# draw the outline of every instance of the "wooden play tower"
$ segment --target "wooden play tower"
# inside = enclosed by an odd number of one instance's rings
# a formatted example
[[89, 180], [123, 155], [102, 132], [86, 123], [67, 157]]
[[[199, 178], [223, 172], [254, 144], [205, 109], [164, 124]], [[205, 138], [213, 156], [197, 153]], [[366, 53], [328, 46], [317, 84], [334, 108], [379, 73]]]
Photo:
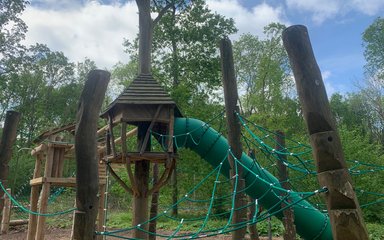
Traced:
[[[72, 124], [44, 132], [34, 141], [39, 145], [33, 149], [31, 153], [36, 159], [35, 164], [33, 177], [30, 181], [31, 188], [30, 205], [30, 210], [34, 212], [47, 213], [48, 200], [51, 192], [51, 187], [76, 187], [76, 180], [75, 176], [64, 176], [63, 172], [66, 161], [74, 161], [74, 145], [71, 141], [64, 141], [62, 137], [63, 132], [73, 132], [76, 125]], [[106, 185], [106, 163], [100, 160], [98, 166], [99, 172], [99, 192], [100, 196], [98, 216], [96, 227], [97, 231], [102, 231], [105, 218], [105, 213], [104, 209]], [[39, 240], [44, 239], [45, 231], [45, 216], [30, 214], [28, 222], [28, 229], [27, 240]], [[105, 155], [105, 144], [101, 143], [98, 148], [99, 159], [101, 160]], [[108, 127], [103, 127], [97, 132], [100, 136], [104, 135]]]
[[[167, 138], [163, 151], [157, 152], [151, 152], [151, 132], [154, 131], [160, 134], [173, 136], [174, 121], [175, 117], [181, 117], [181, 113], [173, 100], [150, 74], [140, 74], [125, 90], [117, 99], [113, 101], [101, 115], [101, 117], [107, 119], [109, 127], [109, 133], [107, 137], [107, 164], [122, 164], [126, 165], [130, 186], [125, 183], [114, 174], [112, 168], [110, 168], [112, 174], [123, 187], [127, 191], [133, 195], [133, 226], [139, 226], [140, 229], [148, 230], [148, 225], [141, 226], [142, 223], [148, 220], [149, 212], [148, 207], [149, 203], [148, 199], [152, 194], [157, 192], [169, 179], [175, 167], [175, 153], [173, 139], [172, 137]], [[129, 125], [137, 127], [137, 146], [133, 149], [128, 149], [126, 137], [127, 129]], [[150, 188], [149, 183], [149, 176], [152, 163], [156, 169], [160, 163], [164, 166], [162, 173], [156, 182]], [[134, 238], [146, 239], [148, 234], [137, 228], [134, 232]], [[120, 140], [121, 145], [116, 146], [115, 127], [120, 124]]]

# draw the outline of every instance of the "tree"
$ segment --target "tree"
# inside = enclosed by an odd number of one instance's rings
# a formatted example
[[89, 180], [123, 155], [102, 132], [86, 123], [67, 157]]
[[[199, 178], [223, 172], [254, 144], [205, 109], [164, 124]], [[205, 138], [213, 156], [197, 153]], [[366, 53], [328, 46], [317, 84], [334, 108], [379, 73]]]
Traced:
[[[164, 13], [161, 18], [154, 27], [152, 52], [154, 57], [152, 62], [153, 68], [153, 73], [169, 91], [183, 113], [189, 115], [204, 102], [212, 101], [212, 96], [220, 85], [220, 68], [218, 52], [218, 42], [222, 36], [233, 34], [236, 30], [233, 19], [227, 19], [220, 15], [212, 12], [208, 8], [204, 1], [200, 0], [194, 1], [154, 1], [152, 8], [154, 12]], [[132, 61], [137, 60], [137, 41], [132, 42], [126, 41], [125, 45], [131, 56]], [[168, 9], [163, 12], [162, 9]]]
[[272, 23], [264, 28], [265, 40], [250, 34], [243, 34], [238, 41], [234, 42], [234, 59], [238, 82], [243, 90], [243, 94], [241, 98], [241, 105], [244, 115], [249, 116], [261, 124], [273, 128], [283, 130], [288, 134], [291, 132], [302, 132], [303, 125], [296, 123], [302, 123], [300, 116], [299, 105], [295, 94], [292, 94], [293, 85], [287, 56], [282, 44], [281, 35], [286, 26], [276, 23]]
[[8, 87], [14, 76], [13, 72], [20, 64], [24, 48], [20, 42], [24, 39], [27, 28], [26, 24], [20, 19], [20, 15], [25, 8], [27, 1], [21, 0], [1, 0], [0, 3], [0, 71], [0, 86], [2, 90], [0, 93], [0, 122], [2, 122], [4, 118], [6, 110], [12, 106], [10, 100], [13, 95], [12, 91]]
[[384, 76], [384, 18], [379, 17], [363, 32], [363, 45], [365, 48], [364, 55], [368, 63], [365, 66], [368, 77], [374, 78], [379, 81], [380, 81], [383, 86]]

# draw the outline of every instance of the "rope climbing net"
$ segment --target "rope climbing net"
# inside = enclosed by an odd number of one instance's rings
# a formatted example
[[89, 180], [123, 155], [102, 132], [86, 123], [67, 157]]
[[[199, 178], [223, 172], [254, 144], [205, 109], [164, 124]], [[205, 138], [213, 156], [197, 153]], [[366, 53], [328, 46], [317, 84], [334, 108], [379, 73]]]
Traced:
[[[98, 234], [123, 239], [134, 239], [128, 234], [136, 229], [156, 236], [168, 239], [191, 239], [207, 237], [227, 233], [261, 222], [274, 216], [281, 218], [283, 210], [299, 208], [309, 211], [318, 211], [326, 213], [326, 208], [321, 199], [320, 195], [328, 190], [324, 187], [319, 188], [315, 178], [316, 174], [315, 164], [312, 158], [312, 150], [310, 145], [286, 138], [284, 147], [277, 140], [280, 134], [262, 127], [245, 118], [238, 114], [238, 118], [242, 126], [242, 144], [249, 150], [251, 162], [247, 164], [241, 159], [237, 159], [229, 147], [224, 151], [224, 155], [220, 156], [216, 163], [211, 171], [187, 193], [183, 194], [176, 203], [163, 209], [157, 216], [137, 225], [117, 230], [98, 232]], [[223, 121], [223, 112], [208, 123], [204, 123], [197, 128], [190, 128], [186, 120], [186, 133], [173, 136], [152, 132], [162, 148], [166, 150], [168, 140], [172, 138], [177, 149], [186, 148], [191, 148], [204, 144], [199, 153], [202, 158], [210, 158], [216, 144], [225, 133]], [[383, 171], [383, 166], [355, 161], [348, 161], [350, 174], [358, 175]], [[357, 195], [373, 200], [361, 205], [366, 207], [384, 202], [384, 194], [360, 190]], [[274, 177], [278, 172], [277, 162], [280, 162], [290, 170], [290, 178], [283, 181], [288, 183], [290, 187], [286, 189], [281, 186], [283, 182], [278, 180]], [[243, 211], [252, 207], [255, 209], [248, 218], [235, 224], [231, 221], [237, 211]], [[172, 224], [174, 231], [151, 232], [147, 230], [151, 221], [156, 221], [159, 228], [168, 224]], [[246, 204], [239, 207], [235, 207], [235, 200], [237, 195], [244, 192], [252, 196]], [[220, 130], [215, 136], [208, 145], [204, 138], [212, 124]], [[245, 173], [244, 177], [248, 183], [244, 189], [238, 191], [239, 176], [238, 172], [241, 167]], [[232, 156], [235, 161], [235, 174], [231, 177], [228, 172], [228, 156]], [[325, 214], [323, 227], [314, 238], [321, 235], [328, 222], [327, 215]], [[171, 212], [175, 207], [184, 210], [176, 216]], [[210, 194], [198, 194], [202, 191], [207, 192], [209, 188]], [[259, 190], [259, 194], [251, 194], [255, 189]], [[198, 196], [210, 196], [203, 199]], [[233, 191], [229, 190], [233, 184]]]
[[[107, 231], [106, 225], [103, 232], [96, 232], [100, 235], [124, 239], [133, 239], [130, 233], [136, 229], [166, 239], [189, 239], [200, 238], [228, 233], [261, 222], [274, 216], [281, 218], [283, 210], [299, 208], [309, 212], [321, 211], [326, 213], [326, 209], [320, 197], [321, 193], [327, 192], [327, 188], [319, 188], [315, 178], [316, 174], [315, 164], [312, 158], [312, 150], [310, 145], [285, 137], [285, 145], [280, 144], [277, 138], [282, 136], [278, 133], [262, 127], [242, 116], [237, 114], [239, 120], [242, 126], [242, 144], [249, 153], [237, 158], [228, 146], [218, 154], [216, 150], [218, 142], [223, 141], [226, 131], [223, 119], [224, 114], [221, 113], [207, 123], [203, 123], [198, 127], [193, 127], [187, 119], [185, 125], [186, 131], [178, 135], [170, 136], [154, 132], [152, 134], [158, 143], [157, 147], [166, 150], [169, 139], [173, 138], [176, 149], [189, 148], [197, 148], [201, 158], [206, 158], [213, 167], [193, 188], [180, 196], [176, 203], [166, 206], [161, 206], [161, 210], [158, 215], [138, 225], [116, 230]], [[357, 177], [383, 171], [384, 167], [370, 163], [365, 163], [353, 160], [348, 162], [350, 175]], [[370, 207], [384, 202], [384, 193], [358, 188], [356, 191], [362, 207]], [[20, 203], [17, 198], [7, 193], [1, 182], [0, 189], [5, 192], [19, 210], [26, 213], [51, 217], [74, 212], [74, 208], [44, 213], [30, 211], [27, 207], [28, 203]], [[279, 171], [278, 164], [279, 162], [288, 168], [290, 176], [287, 180], [280, 181], [275, 178]], [[232, 221], [236, 212], [248, 210], [254, 208], [250, 213], [248, 218], [236, 223]], [[251, 196], [244, 206], [235, 206], [235, 198], [243, 192]], [[157, 222], [158, 229], [172, 225], [174, 230], [150, 232], [147, 227], [153, 221]], [[247, 183], [244, 189], [238, 190], [240, 168], [244, 173], [244, 178]], [[65, 192], [63, 188], [52, 190], [51, 195], [52, 202]], [[230, 176], [228, 159], [230, 155], [234, 160], [234, 174]], [[325, 213], [323, 229], [319, 231], [318, 236], [325, 228], [328, 221]], [[176, 207], [181, 211], [175, 216], [172, 210]], [[210, 132], [210, 143], [206, 142], [206, 135]], [[288, 190], [282, 187], [283, 182], [289, 184]], [[211, 126], [215, 126], [218, 132], [212, 130]], [[109, 208], [106, 204], [105, 209]]]

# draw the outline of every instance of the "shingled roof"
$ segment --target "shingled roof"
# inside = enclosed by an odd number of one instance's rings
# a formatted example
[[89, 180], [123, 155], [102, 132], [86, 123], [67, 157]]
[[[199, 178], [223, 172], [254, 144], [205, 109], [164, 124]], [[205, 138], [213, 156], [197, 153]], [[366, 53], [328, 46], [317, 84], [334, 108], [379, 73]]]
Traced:
[[175, 105], [175, 116], [180, 118], [181, 114], [175, 103], [168, 93], [164, 89], [153, 77], [151, 74], [140, 74], [112, 103], [102, 112], [101, 117], [106, 117], [108, 112], [118, 105], [130, 105], [128, 104], [137, 105]]

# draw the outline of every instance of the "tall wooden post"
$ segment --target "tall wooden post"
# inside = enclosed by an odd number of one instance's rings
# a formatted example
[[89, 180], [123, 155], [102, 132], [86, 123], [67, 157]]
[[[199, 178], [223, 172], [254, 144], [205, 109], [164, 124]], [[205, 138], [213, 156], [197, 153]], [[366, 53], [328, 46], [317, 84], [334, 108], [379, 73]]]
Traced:
[[[40, 193], [40, 201], [39, 205], [40, 205], [39, 213], [46, 213], [49, 195], [50, 195], [51, 183], [47, 182], [43, 182], [42, 185], [42, 189]], [[53, 164], [54, 152], [55, 150], [52, 143], [48, 143], [48, 147], [47, 151], [45, 164], [44, 169], [44, 177], [51, 177], [52, 170]], [[46, 217], [41, 215], [40, 214], [37, 218], [36, 233], [35, 239], [40, 240], [44, 239], [45, 230], [44, 232], [44, 230]], [[54, 138], [51, 138], [50, 141], [54, 141]]]
[[[8, 195], [4, 195], [4, 204], [3, 213], [1, 221], [1, 234], [7, 234], [9, 230], [10, 220], [11, 207], [12, 207], [11, 201]], [[11, 195], [12, 193], [11, 189], [7, 187], [6, 191]]]
[[[159, 195], [160, 195], [159, 191], [154, 191], [152, 194], [150, 212], [150, 219], [155, 218], [158, 213]], [[158, 163], [154, 163], [153, 168], [153, 186], [154, 186], [158, 183], [159, 173], [159, 168]], [[149, 223], [149, 232], [154, 233], [156, 233], [157, 224], [157, 220], [155, 219]], [[150, 234], [148, 239], [150, 240], [154, 240], [156, 239], [156, 235], [154, 234]]]
[[[20, 118], [20, 113], [11, 110], [6, 112], [6, 114], [3, 131], [1, 140], [0, 145], [0, 180], [5, 189], [7, 188], [7, 182], [9, 171], [9, 162], [12, 156], [12, 149], [13, 145], [16, 140], [16, 135], [18, 125]], [[4, 192], [0, 190], [0, 219], [2, 219], [2, 215], [4, 204]]]
[[[31, 185], [30, 206], [30, 210], [33, 212], [37, 212], [38, 208], [38, 202], [39, 198], [40, 186], [38, 185], [33, 185], [32, 187]], [[31, 240], [35, 239], [37, 223], [38, 216], [34, 214], [29, 214], [28, 228], [27, 235], [27, 240]], [[36, 156], [36, 160], [34, 172], [33, 176], [33, 180], [41, 176], [41, 167], [43, 159], [43, 154], [39, 153]]]
[[[294, 214], [292, 208], [288, 208], [283, 211], [283, 223], [285, 230], [283, 235], [285, 240], [296, 240], [296, 231], [294, 223]], [[288, 182], [287, 183], [288, 177], [288, 173], [285, 163], [287, 159], [285, 154], [278, 154], [277, 166], [278, 170], [278, 177], [282, 187], [287, 190], [290, 190], [291, 188]], [[277, 130], [276, 133], [276, 144], [277, 142], [276, 150], [279, 152], [286, 152], [285, 147], [285, 134], [281, 131]], [[287, 203], [282, 203], [281, 209], [282, 208], [286, 207]], [[282, 192], [281, 196], [283, 197], [287, 193]], [[291, 201], [287, 198], [288, 203]]]
[[[147, 230], [148, 228], [148, 224], [143, 226], [142, 223], [147, 221], [149, 215], [148, 200], [148, 196], [147, 194], [149, 186], [149, 178], [150, 162], [147, 160], [135, 161], [135, 168], [134, 177], [138, 192], [137, 195], [133, 195], [133, 226], [137, 226], [142, 229]], [[137, 148], [140, 152], [144, 143], [145, 136], [147, 132], [149, 125], [148, 123], [140, 123], [138, 127], [137, 138], [138, 144]], [[148, 235], [147, 233], [138, 229], [135, 229], [134, 234], [134, 238], [143, 239], [147, 239]], [[145, 148], [146, 151], [150, 150], [150, 144], [149, 142]]]
[[[250, 196], [248, 196], [248, 204], [250, 205], [248, 209], [247, 218], [249, 222], [253, 221], [254, 215], [260, 213], [256, 213], [255, 199]], [[249, 236], [250, 240], [260, 240], [257, 228], [257, 223], [253, 223], [255, 224], [249, 224], [248, 227]], [[250, 150], [248, 153], [248, 157], [249, 155], [254, 161], [254, 157], [255, 155], [254, 150]]]
[[331, 113], [327, 96], [320, 70], [316, 62], [312, 49], [307, 30], [305, 26], [296, 25], [285, 29], [283, 33], [283, 42], [288, 54], [295, 78], [298, 93], [309, 134], [317, 169], [319, 182], [321, 186], [327, 188], [328, 192], [325, 195], [326, 202], [332, 228], [333, 236], [335, 240], [347, 239], [351, 240], [364, 239], [368, 239], [368, 234], [365, 226], [360, 207], [353, 189], [352, 180], [350, 176], [345, 162], [340, 139], [337, 130], [335, 121]]
[[[232, 44], [228, 38], [223, 38], [220, 42], [221, 63], [222, 69], [222, 80], [224, 89], [224, 93], [226, 112], [226, 117], [228, 129], [228, 143], [235, 158], [240, 160], [242, 153], [242, 148], [240, 139], [241, 137], [241, 126], [235, 112], [239, 112], [239, 108], [237, 104], [238, 99], [237, 86], [234, 68], [232, 48]], [[245, 205], [246, 198], [243, 190], [245, 186], [245, 182], [242, 175], [242, 166], [237, 165], [238, 172], [235, 171], [235, 160], [230, 153], [228, 158], [231, 169], [231, 177], [233, 177], [235, 182], [235, 175], [238, 174], [238, 185], [232, 187], [237, 189], [235, 201], [235, 211], [233, 219], [233, 224], [237, 224], [246, 221], [246, 208], [239, 210], [241, 208]], [[232, 240], [244, 239], [246, 231], [246, 227], [232, 232]]]
[[110, 73], [100, 70], [92, 70], [88, 75], [82, 94], [80, 98], [77, 116], [75, 139], [76, 171], [76, 181], [77, 185], [76, 200], [77, 209], [75, 213], [74, 222], [74, 240], [89, 240], [94, 239], [95, 228], [95, 224], [98, 208], [98, 192], [99, 188], [98, 171], [97, 136], [97, 129], [99, 114], [110, 77]]

